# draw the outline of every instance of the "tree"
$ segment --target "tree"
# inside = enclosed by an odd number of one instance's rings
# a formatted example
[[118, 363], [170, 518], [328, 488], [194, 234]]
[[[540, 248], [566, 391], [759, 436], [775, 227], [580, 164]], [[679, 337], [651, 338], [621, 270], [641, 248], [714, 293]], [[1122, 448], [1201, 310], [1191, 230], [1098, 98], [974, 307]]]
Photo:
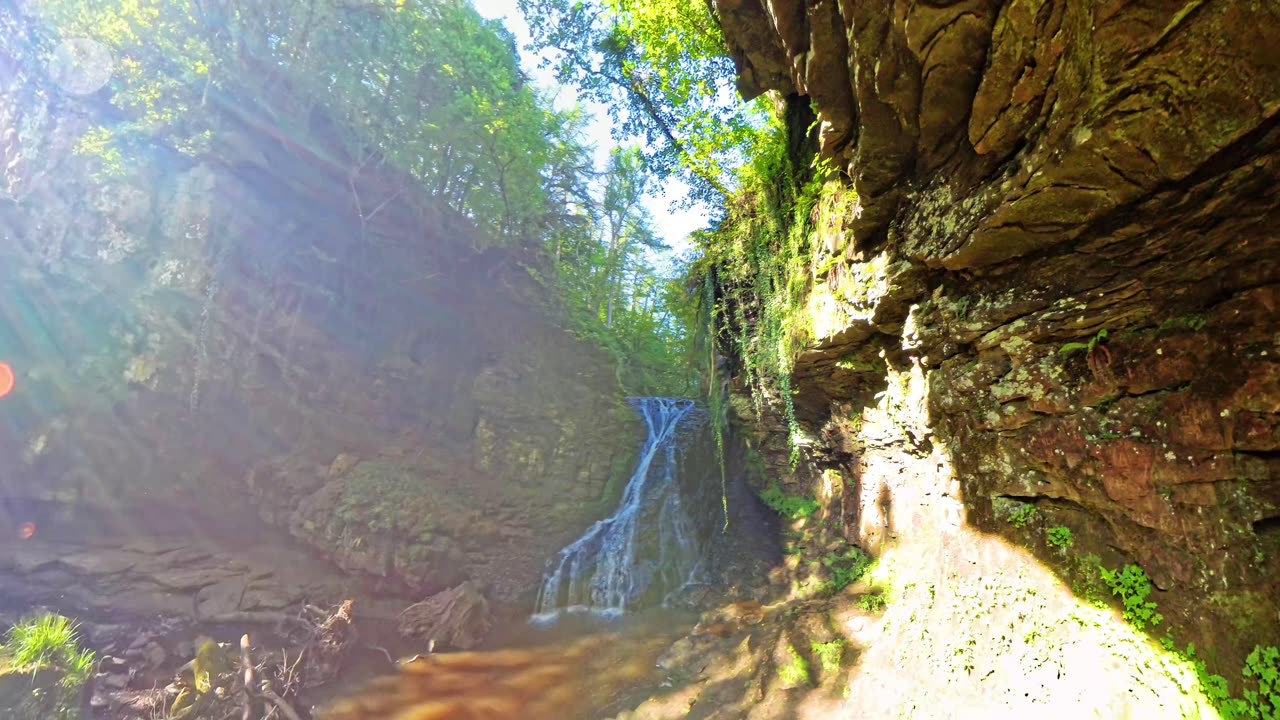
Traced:
[[[37, 5], [49, 41], [87, 35], [109, 46], [118, 72], [100, 96], [113, 106], [114, 116], [84, 136], [79, 151], [98, 158], [106, 173], [127, 173], [131, 162], [143, 163], [157, 143], [199, 159], [217, 152], [210, 140], [228, 123], [252, 119], [282, 134], [284, 141], [329, 154], [348, 166], [354, 210], [363, 221], [380, 210], [379, 199], [359, 197], [357, 179], [388, 166], [405, 179], [402, 190], [428, 194], [471, 219], [487, 238], [546, 254], [547, 264], [528, 263], [535, 275], [550, 267], [570, 324], [614, 353], [624, 385], [632, 392], [678, 391], [687, 377], [680, 352], [685, 327], [671, 307], [670, 277], [654, 268], [651, 255], [662, 247], [641, 202], [649, 177], [645, 155], [636, 149], [614, 151], [606, 168], [596, 169], [584, 138], [587, 115], [579, 108], [560, 111], [530, 86], [518, 66], [514, 39], [499, 23], [483, 19], [466, 0], [47, 0]], [[652, 84], [642, 49], [619, 31], [611, 58], [640, 58], [617, 66], [641, 88], [655, 87], [674, 139], [694, 127], [677, 106], [681, 97], [702, 97], [679, 82]], [[685, 138], [679, 158], [695, 159], [697, 144]], [[646, 35], [654, 32], [638, 10], [628, 15]], [[329, 121], [323, 139], [314, 128], [316, 115]]]
[[577, 86], [588, 98], [609, 108], [620, 141], [635, 133], [644, 138], [646, 163], [656, 174], [680, 174], [692, 188], [692, 198], [718, 206], [732, 194], [734, 169], [743, 160], [743, 151], [762, 127], [762, 105], [744, 105], [737, 98], [734, 81], [736, 74], [710, 3], [700, 0], [588, 0], [519, 0], [519, 6], [529, 25], [535, 47], [548, 52], [546, 64], [554, 70], [560, 82]]
[[109, 91], [110, 102], [122, 112], [126, 121], [98, 128], [84, 149], [102, 154], [123, 149], [125, 157], [140, 157], [139, 146], [160, 141], [192, 156], [208, 152], [210, 139], [228, 114], [264, 114], [294, 141], [305, 144], [314, 108], [334, 115], [356, 174], [386, 162], [409, 174], [429, 192], [497, 237], [510, 240], [535, 235], [554, 211], [545, 187], [553, 176], [561, 189], [566, 184], [564, 159], [576, 152], [560, 128], [581, 121], [556, 112], [527, 85], [517, 63], [514, 38], [499, 23], [481, 18], [466, 0], [372, 0], [358, 3], [330, 0], [51, 0], [37, 4], [40, 16], [59, 37], [89, 36], [107, 44], [118, 68]]

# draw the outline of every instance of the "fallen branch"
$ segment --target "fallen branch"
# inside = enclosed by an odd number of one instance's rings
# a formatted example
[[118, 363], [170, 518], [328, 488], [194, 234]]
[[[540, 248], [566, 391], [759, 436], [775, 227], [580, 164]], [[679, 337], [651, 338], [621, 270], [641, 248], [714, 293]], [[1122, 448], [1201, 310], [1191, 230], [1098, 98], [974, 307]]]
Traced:
[[365, 646], [370, 649], [380, 651], [387, 659], [392, 666], [397, 665], [396, 661], [388, 650], [383, 647], [366, 643]]
[[263, 681], [260, 688], [260, 693], [262, 697], [269, 701], [289, 720], [301, 720], [301, 718], [295, 710], [281, 697], [272, 689], [269, 682]]
[[253, 720], [253, 701], [250, 689], [253, 685], [255, 670], [250, 651], [251, 647], [249, 635], [244, 633], [240, 640], [240, 657], [243, 674], [244, 694], [242, 720]]

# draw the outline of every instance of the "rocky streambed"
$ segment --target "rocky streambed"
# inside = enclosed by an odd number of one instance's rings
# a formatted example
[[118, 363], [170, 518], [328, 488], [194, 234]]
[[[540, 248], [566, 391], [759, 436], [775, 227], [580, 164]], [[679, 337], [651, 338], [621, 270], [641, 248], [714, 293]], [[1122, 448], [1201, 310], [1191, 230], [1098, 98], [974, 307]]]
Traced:
[[[301, 710], [373, 675], [394, 669], [394, 658], [428, 649], [428, 638], [407, 638], [397, 630], [400, 612], [422, 598], [377, 588], [368, 578], [345, 573], [282, 533], [246, 515], [226, 510], [214, 517], [163, 504], [119, 510], [73, 508], [47, 502], [7, 502], [6, 533], [0, 544], [0, 618], [6, 626], [43, 608], [76, 619], [82, 643], [98, 653], [98, 670], [88, 697], [94, 717], [120, 718], [151, 717], [172, 700], [177, 687], [165, 688], [191, 664], [202, 639], [212, 639], [234, 656], [240, 635], [249, 634], [255, 647], [296, 660], [302, 648], [315, 640], [316, 631], [346, 599], [358, 610], [360, 633], [341, 646], [342, 668], [311, 667], [311, 677], [298, 677]], [[431, 633], [432, 625], [420, 625], [416, 629]]]

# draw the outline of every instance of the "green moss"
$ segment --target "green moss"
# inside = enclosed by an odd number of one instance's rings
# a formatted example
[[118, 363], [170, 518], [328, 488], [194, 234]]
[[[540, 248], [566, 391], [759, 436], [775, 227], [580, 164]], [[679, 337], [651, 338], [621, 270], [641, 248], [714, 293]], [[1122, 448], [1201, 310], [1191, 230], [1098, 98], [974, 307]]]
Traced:
[[354, 466], [343, 479], [340, 495], [335, 504], [335, 522], [330, 525], [330, 535], [347, 537], [354, 543], [364, 544], [366, 535], [392, 533], [404, 540], [431, 538], [437, 534], [453, 536], [475, 529], [476, 515], [456, 494], [441, 492], [415, 468], [385, 462], [365, 461]]
[[617, 505], [621, 498], [636, 459], [627, 453], [621, 453], [613, 457], [610, 469], [610, 473], [600, 500], [600, 513], [606, 514], [613, 510]]
[[1180, 331], [1186, 331], [1197, 332], [1207, 327], [1208, 321], [1204, 315], [1198, 314], [1191, 314], [1183, 316], [1167, 319], [1158, 326], [1157, 333], [1170, 333]]
[[788, 645], [787, 650], [790, 660], [778, 669], [778, 676], [784, 687], [791, 688], [810, 686], [812, 682], [811, 670], [808, 662], [792, 645]]
[[843, 660], [845, 645], [843, 639], [836, 639], [825, 643], [811, 642], [812, 653], [818, 660], [824, 676], [830, 676], [839, 672]]

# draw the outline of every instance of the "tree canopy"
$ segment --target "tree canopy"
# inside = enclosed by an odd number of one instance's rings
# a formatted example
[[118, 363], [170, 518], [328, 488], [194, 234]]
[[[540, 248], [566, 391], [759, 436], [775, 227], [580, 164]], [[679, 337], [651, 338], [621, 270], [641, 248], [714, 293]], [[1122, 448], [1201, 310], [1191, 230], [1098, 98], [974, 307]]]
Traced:
[[680, 175], [691, 188], [691, 198], [718, 208], [733, 194], [739, 167], [764, 128], [767, 115], [762, 104], [743, 104], [735, 91], [735, 71], [710, 2], [696, 0], [518, 0], [529, 25], [535, 47], [545, 53], [545, 62], [562, 82], [578, 87], [585, 96], [608, 108], [617, 136], [639, 135], [644, 139], [646, 165], [657, 175]]

